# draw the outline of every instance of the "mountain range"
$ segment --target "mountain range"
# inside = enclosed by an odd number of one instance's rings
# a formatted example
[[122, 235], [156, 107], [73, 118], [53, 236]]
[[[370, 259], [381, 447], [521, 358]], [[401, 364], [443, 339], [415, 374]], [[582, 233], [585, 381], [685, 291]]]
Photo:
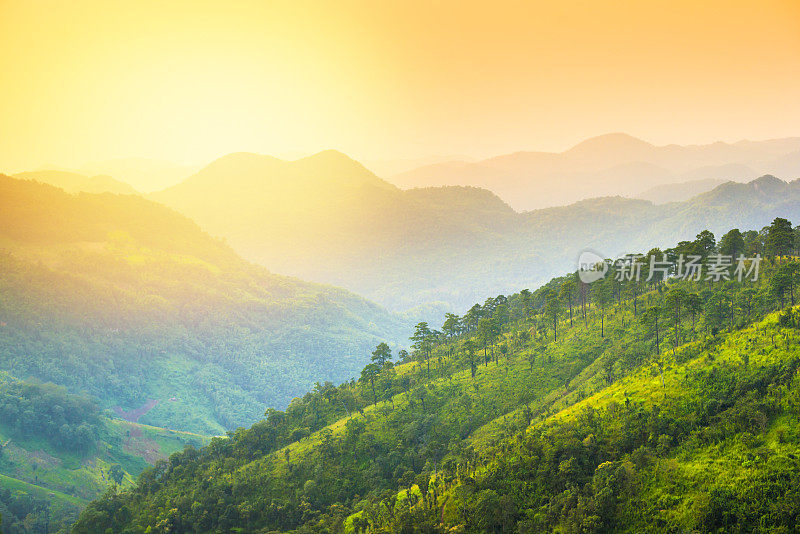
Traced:
[[0, 369], [20, 378], [52, 382], [99, 399], [100, 408], [139, 413], [142, 423], [215, 435], [252, 421], [268, 407], [285, 405], [317, 381], [341, 381], [353, 377], [377, 342], [405, 338], [404, 322], [382, 308], [344, 290], [277, 275], [241, 259], [233, 250], [175, 211], [135, 195], [70, 193], [49, 185], [0, 175], [0, 295], [0, 353]]
[[647, 200], [657, 204], [685, 201], [711, 190], [725, 182], [725, 180], [710, 178], [674, 183], [664, 184], [652, 187], [636, 195], [635, 198]]
[[[522, 152], [475, 162], [437, 163], [402, 175], [410, 180], [383, 179], [342, 153], [330, 150], [291, 162], [250, 152], [226, 155], [170, 187], [147, 195], [149, 199], [168, 205], [197, 222], [207, 233], [224, 238], [241, 256], [274, 272], [349, 289], [394, 311], [408, 312], [408, 319], [430, 319], [447, 310], [462, 310], [488, 295], [510, 291], [521, 286], [533, 287], [572, 263], [582, 249], [588, 246], [609, 253], [669, 237], [690, 238], [712, 222], [721, 227], [766, 225], [775, 206], [794, 206], [795, 186], [786, 186], [788, 193], [751, 197], [747, 188], [737, 189], [729, 202], [719, 197], [731, 188], [725, 182], [749, 182], [758, 169], [772, 169], [781, 177], [800, 175], [800, 138], [688, 146], [657, 146], [624, 134], [610, 134], [590, 139], [562, 153]], [[18, 175], [75, 191], [131, 193], [127, 186], [107, 177], [43, 171]], [[703, 214], [704, 209], [721, 214], [719, 222]], [[520, 206], [544, 205], [549, 207], [519, 212]], [[403, 185], [425, 185], [403, 190], [391, 181]], [[441, 168], [458, 171], [441, 174]]]
[[[447, 317], [442, 334], [430, 334], [412, 355], [394, 364], [388, 349], [363, 369], [360, 380], [311, 390], [284, 412], [271, 410], [262, 420], [198, 450], [189, 447], [141, 475], [135, 488], [105, 496], [89, 505], [73, 528], [72, 534], [172, 532], [502, 533], [733, 532], [794, 532], [800, 510], [800, 421], [797, 416], [800, 396], [800, 310], [788, 300], [800, 265], [794, 258], [774, 256], [773, 244], [796, 247], [782, 220], [776, 219], [766, 232], [732, 232], [747, 251], [764, 253], [759, 277], [717, 282], [676, 276], [668, 280], [619, 279], [609, 276], [584, 285], [573, 272], [551, 280], [538, 289], [490, 299], [461, 318]], [[724, 251], [704, 235], [688, 245], [711, 254]], [[764, 179], [750, 188], [756, 196], [780, 185]], [[720, 195], [737, 192], [734, 185]]]
[[[193, 524], [229, 529], [253, 523], [283, 529], [311, 521], [355, 531], [366, 522], [401, 525], [401, 517], [379, 517], [384, 503], [422, 499], [429, 524], [469, 525], [474, 532], [500, 529], [491, 511], [505, 505], [483, 491], [506, 491], [481, 475], [472, 446], [508, 450], [506, 415], [531, 425], [531, 402], [553, 433], [583, 405], [603, 410], [617, 374], [637, 392], [655, 383], [655, 360], [647, 363], [646, 352], [671, 342], [675, 384], [686, 384], [686, 372], [712, 356], [719, 331], [735, 347], [745, 347], [755, 334], [778, 349], [774, 336], [756, 332], [780, 323], [788, 352], [793, 316], [766, 317], [785, 300], [770, 281], [759, 281], [755, 301], [747, 291], [733, 297], [695, 284], [701, 306], [671, 328], [671, 340], [655, 331], [654, 345], [643, 346], [654, 332], [637, 317], [637, 298], [672, 306], [660, 288], [644, 287], [625, 298], [615, 287], [591, 287], [590, 315], [573, 326], [572, 307], [547, 307], [567, 279], [550, 277], [574, 268], [578, 253], [588, 248], [609, 257], [693, 239], [699, 231], [762, 228], [777, 216], [800, 220], [800, 179], [788, 182], [768, 174], [750, 181], [720, 180], [709, 169], [743, 179], [751, 169], [740, 162], [693, 168], [712, 159], [710, 147], [698, 147], [694, 157], [678, 146], [685, 168], [662, 173], [664, 181], [630, 199], [618, 194], [520, 212], [489, 189], [464, 184], [401, 189], [340, 152], [326, 151], [293, 162], [247, 152], [224, 156], [169, 188], [145, 195], [109, 176], [45, 170], [0, 178], [0, 489], [0, 512], [16, 524], [48, 523], [53, 512], [62, 526], [118, 476], [128, 491], [91, 505], [75, 530], [89, 532], [102, 522], [119, 526], [121, 517], [106, 517], [104, 504], [136, 499], [133, 531], [146, 531], [150, 523], [178, 532]], [[616, 179], [614, 187], [634, 183], [612, 169], [647, 174], [666, 148], [612, 135], [616, 149], [638, 160], [622, 163], [602, 138], [573, 149], [590, 169], [579, 172]], [[398, 349], [417, 320], [441, 321], [442, 312], [468, 310], [473, 315], [443, 335], [435, 331], [403, 365], [366, 364], [377, 343]], [[580, 476], [567, 457], [550, 471], [567, 481], [542, 498], [553, 510], [566, 488], [584, 488], [594, 507], [603, 499], [590, 492], [591, 473], [607, 464], [591, 455], [590, 470]], [[719, 146], [716, 163], [741, 153], [771, 154], [791, 172], [794, 140]], [[663, 457], [680, 430], [663, 429], [631, 442]], [[199, 453], [192, 448], [147, 472], [134, 490], [131, 477], [165, 454], [229, 431]], [[619, 511], [598, 518], [585, 510], [551, 517], [549, 526], [610, 521]], [[716, 513], [703, 502], [673, 523], [686, 527], [715, 521]], [[697, 335], [694, 313], [702, 313], [702, 355], [677, 343], [679, 335]], [[617, 474], [633, 463], [650, 479], [633, 446], [616, 455]], [[602, 434], [596, 427], [579, 436], [576, 447], [589, 452]], [[676, 395], [692, 394], [712, 413], [701, 379]], [[420, 492], [436, 481], [438, 467], [459, 485]], [[757, 364], [771, 374], [784, 361], [770, 355]], [[741, 376], [743, 393], [763, 382], [759, 376]], [[774, 432], [796, 433], [794, 426], [771, 420]], [[343, 458], [348, 469], [329, 472], [329, 460]], [[764, 234], [748, 233], [748, 242], [764, 249]], [[720, 415], [744, 396], [717, 405]], [[691, 424], [698, 411], [692, 407], [680, 425]], [[546, 524], [530, 507], [531, 526]], [[492, 165], [514, 168], [513, 156]], [[785, 380], [769, 374], [773, 390]], [[752, 332], [738, 330], [765, 318]], [[264, 417], [251, 430], [235, 429]], [[753, 438], [737, 431], [736, 444]], [[546, 160], [540, 153], [518, 159]], [[661, 424], [656, 411], [647, 425]], [[462, 513], [475, 506], [487, 513]], [[765, 422], [757, 439], [767, 439]], [[509, 295], [526, 287], [540, 290]], [[476, 478], [485, 490], [473, 492]], [[739, 362], [738, 348], [727, 355]]]
[[786, 138], [763, 141], [718, 142], [705, 145], [671, 145], [657, 146], [626, 134], [614, 133], [588, 139], [563, 152], [518, 152], [474, 162], [452, 161], [423, 166], [389, 177], [390, 181], [404, 188], [429, 186], [468, 185], [490, 189], [517, 210], [529, 210], [566, 204], [593, 197], [613, 195], [632, 196], [654, 186], [703, 179], [744, 181], [765, 174], [772, 174], [788, 179], [800, 178], [800, 138]]
[[[301, 160], [285, 161], [255, 154], [235, 154], [221, 158], [179, 184], [150, 196], [192, 218], [211, 234], [221, 236], [242, 255], [277, 272], [347, 288], [395, 311], [411, 311], [418, 318], [429, 318], [445, 310], [463, 310], [489, 295], [508, 292], [521, 286], [534, 287], [575, 262], [582, 249], [589, 247], [610, 255], [637, 249], [653, 242], [666, 244], [676, 238], [687, 239], [706, 228], [716, 231], [732, 227], [760, 227], [771, 221], [777, 208], [790, 217], [798, 213], [798, 182], [788, 183], [769, 175], [747, 183], [727, 182], [688, 200], [663, 204], [617, 196], [591, 198], [563, 206], [518, 212], [491, 191], [471, 186], [426, 187], [403, 190], [381, 179], [343, 153], [328, 151]], [[595, 164], [613, 162], [599, 140], [573, 149]], [[790, 146], [790, 142], [742, 145], [748, 151], [762, 153]], [[627, 152], [642, 154], [661, 151], [646, 143], [627, 141]], [[693, 162], [708, 161], [704, 148]], [[688, 192], [672, 187], [678, 197], [692, 193]]]

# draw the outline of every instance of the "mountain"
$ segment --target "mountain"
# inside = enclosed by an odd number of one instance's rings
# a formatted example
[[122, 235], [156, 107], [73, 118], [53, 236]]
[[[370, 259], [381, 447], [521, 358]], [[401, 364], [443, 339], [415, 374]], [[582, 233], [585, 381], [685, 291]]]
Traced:
[[[745, 184], [727, 182], [708, 192], [683, 202], [655, 205], [647, 201], [620, 198], [591, 199], [563, 207], [537, 210], [525, 214], [529, 233], [526, 240], [539, 250], [547, 260], [559, 259], [561, 265], [572, 265], [582, 249], [589, 248], [599, 251], [606, 257], [613, 257], [631, 250], [647, 251], [653, 244], [663, 247], [676, 240], [691, 240], [704, 228], [718, 235], [730, 228], [761, 228], [769, 224], [777, 212], [795, 219], [800, 218], [800, 180], [788, 183], [773, 176], [766, 175]], [[548, 265], [551, 271], [558, 262]], [[570, 244], [566, 250], [563, 244]]]
[[76, 172], [84, 174], [97, 175], [108, 175], [113, 176], [131, 185], [137, 190], [145, 193], [166, 188], [184, 179], [198, 170], [197, 166], [177, 164], [169, 161], [143, 158], [119, 158], [110, 160], [91, 162], [80, 167]]
[[246, 153], [231, 154], [215, 161], [180, 184], [151, 195], [152, 199], [175, 208], [193, 218], [202, 217], [202, 223], [206, 229], [236, 242], [238, 236], [253, 232], [253, 226], [257, 224], [260, 240], [268, 242], [281, 241], [287, 245], [293, 242], [295, 232], [334, 231], [327, 229], [328, 217], [350, 210], [353, 204], [377, 201], [395, 191], [394, 187], [376, 177], [362, 166], [338, 152], [328, 151], [293, 162], [286, 162], [272, 157]]
[[268, 407], [286, 406], [291, 399], [317, 381], [343, 381], [352, 376], [378, 341], [403, 339], [403, 322], [383, 309], [344, 290], [276, 275], [241, 259], [228, 246], [201, 231], [196, 224], [172, 210], [138, 196], [82, 193], [74, 196], [52, 186], [0, 176], [0, 295], [0, 354], [0, 369], [21, 377], [49, 381], [98, 398], [102, 409], [115, 409], [119, 414], [134, 413], [141, 423], [214, 435], [254, 420]]
[[654, 145], [624, 133], [610, 133], [585, 140], [564, 152], [565, 159], [574, 159], [581, 162], [584, 166], [592, 168], [605, 167], [633, 161], [647, 161], [657, 149]]
[[25, 172], [14, 175], [13, 177], [22, 180], [31, 180], [56, 186], [70, 193], [76, 193], [80, 192], [93, 193], [138, 194], [136, 190], [126, 183], [118, 181], [106, 175], [87, 176], [71, 172], [54, 170], [44, 170], [42, 171]]
[[382, 159], [368, 160], [364, 162], [365, 166], [379, 176], [391, 176], [415, 169], [424, 166], [450, 162], [475, 162], [476, 158], [464, 155], [433, 155], [424, 157], [412, 158]]
[[650, 188], [636, 195], [636, 198], [647, 200], [655, 204], [659, 204], [685, 201], [713, 189], [724, 182], [724, 180], [711, 179], [696, 180], [684, 182], [665, 184]]
[[[468, 262], [478, 269], [486, 269], [483, 258], [471, 254], [476, 250], [487, 250], [494, 257], [506, 246], [504, 237], [517, 214], [489, 191], [463, 187], [403, 191], [377, 177], [363, 166], [339, 152], [328, 151], [300, 160], [288, 162], [253, 154], [235, 154], [219, 159], [180, 184], [149, 196], [192, 218], [211, 234], [222, 236], [242, 255], [275, 271], [321, 282], [345, 286], [397, 310], [406, 310], [422, 303], [433, 303], [433, 307], [451, 306], [452, 296], [445, 286], [454, 273], [435, 268], [446, 257], [458, 262]], [[476, 286], [462, 300], [483, 288]]]
[[[402, 190], [388, 183], [342, 153], [328, 152], [293, 162], [252, 154], [235, 154], [216, 161], [182, 183], [150, 196], [198, 222], [207, 232], [224, 238], [240, 255], [280, 273], [347, 288], [393, 310], [403, 312], [417, 320], [430, 320], [445, 311], [461, 311], [486, 295], [510, 292], [521, 286], [536, 286], [573, 264], [583, 248], [593, 248], [611, 256], [625, 249], [692, 238], [704, 228], [761, 227], [770, 222], [778, 208], [793, 218], [800, 213], [800, 199], [795, 182], [771, 189], [765, 196], [751, 196], [753, 185], [741, 184], [731, 190], [732, 199], [709, 195], [663, 205], [619, 197], [592, 198], [568, 205], [518, 213], [489, 190], [466, 186], [427, 187]], [[628, 151], [652, 151], [660, 148], [622, 138], [614, 142]], [[583, 155], [604, 154], [605, 143], [590, 143], [574, 148]], [[628, 164], [630, 174], [652, 164]], [[522, 159], [550, 158], [545, 154], [521, 154]], [[546, 187], [560, 188], [560, 179]]]
[[800, 150], [783, 155], [771, 162], [768, 167], [768, 172], [781, 176], [784, 176], [797, 178], [800, 174], [800, 154]]
[[719, 142], [706, 145], [674, 145], [656, 146], [626, 134], [614, 133], [588, 139], [561, 153], [539, 152], [520, 152], [469, 163], [442, 163], [424, 166], [392, 176], [389, 181], [405, 188], [423, 186], [468, 185], [490, 189], [519, 211], [565, 204], [597, 196], [634, 195], [648, 188], [671, 183], [710, 178], [742, 181], [768, 172], [789, 179], [800, 178], [800, 137], [756, 142], [744, 141], [732, 144]]
[[[73, 528], [72, 533], [154, 531], [153, 524], [168, 532], [462, 532], [793, 532], [800, 509], [800, 423], [796, 417], [800, 395], [800, 310], [789, 299], [792, 283], [785, 276], [800, 268], [797, 258], [775, 258], [767, 245], [779, 236], [781, 226], [777, 220], [765, 237], [756, 231], [743, 232], [743, 251], [766, 254], [758, 276], [720, 282], [673, 277], [669, 280], [619, 279], [611, 276], [583, 285], [574, 272], [551, 280], [539, 289], [488, 299], [463, 317], [448, 317], [440, 333], [417, 332], [425, 341], [411, 357], [396, 364], [378, 360], [364, 368], [359, 381], [311, 391], [285, 412], [270, 412], [261, 422], [199, 450], [189, 448], [143, 474], [136, 487], [92, 502]], [[706, 251], [705, 269], [718, 249], [704, 237], [667, 251], [676, 255], [682, 247]], [[767, 178], [750, 190], [762, 190], [780, 185]]]

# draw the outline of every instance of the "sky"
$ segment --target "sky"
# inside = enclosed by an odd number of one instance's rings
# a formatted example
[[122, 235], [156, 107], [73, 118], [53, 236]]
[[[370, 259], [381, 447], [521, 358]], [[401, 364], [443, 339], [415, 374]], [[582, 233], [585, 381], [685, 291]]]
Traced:
[[453, 153], [481, 157], [521, 150], [562, 150], [586, 138], [609, 132], [625, 132], [657, 144], [687, 144], [800, 136], [800, 1], [564, 0], [547, 2], [391, 1], [228, 1], [0, 0], [0, 172], [14, 172], [48, 165], [71, 166], [112, 158], [141, 157], [202, 164], [229, 152], [250, 151], [268, 154], [309, 153], [333, 147], [361, 159], [386, 159]]

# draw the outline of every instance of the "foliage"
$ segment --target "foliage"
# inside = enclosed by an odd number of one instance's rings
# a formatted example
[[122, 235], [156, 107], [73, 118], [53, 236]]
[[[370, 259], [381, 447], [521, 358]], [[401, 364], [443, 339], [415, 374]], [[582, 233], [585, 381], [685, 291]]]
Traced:
[[66, 393], [66, 389], [52, 384], [25, 383], [13, 381], [0, 385], [0, 422], [23, 439], [37, 438], [49, 441], [53, 446], [75, 452], [87, 452], [94, 446], [99, 432], [100, 421], [99, 410], [95, 404], [86, 398]]
[[267, 406], [285, 406], [321, 378], [342, 381], [356, 375], [367, 359], [360, 356], [381, 339], [399, 338], [401, 321], [380, 308], [344, 291], [275, 275], [240, 259], [226, 245], [202, 232], [195, 224], [169, 209], [136, 196], [80, 194], [76, 196], [40, 183], [16, 180], [0, 175], [0, 296], [0, 370], [57, 384], [98, 399], [102, 409], [135, 410], [149, 401], [160, 401], [140, 419], [143, 423], [216, 435], [256, 420]]
[[[574, 275], [555, 279], [536, 291], [493, 298], [472, 307], [463, 318], [447, 317], [441, 333], [419, 324], [414, 335], [416, 358], [396, 366], [380, 365], [387, 351], [379, 346], [359, 382], [320, 385], [283, 412], [271, 411], [249, 430], [238, 430], [200, 450], [189, 448], [143, 474], [135, 488], [107, 496], [86, 510], [72, 532], [226, 532], [230, 531], [365, 532], [453, 532], [792, 531], [800, 511], [797, 504], [800, 386], [800, 312], [785, 305], [772, 289], [772, 280], [790, 260], [777, 257], [763, 264], [759, 280], [721, 281], [678, 279], [671, 273], [648, 280], [608, 280], [576, 286], [580, 314], [570, 327], [569, 292], [560, 290]], [[718, 250], [713, 236], [702, 232], [696, 240], [663, 252], [694, 251], [708, 259]], [[760, 234], [744, 233], [744, 246], [750, 251]]]

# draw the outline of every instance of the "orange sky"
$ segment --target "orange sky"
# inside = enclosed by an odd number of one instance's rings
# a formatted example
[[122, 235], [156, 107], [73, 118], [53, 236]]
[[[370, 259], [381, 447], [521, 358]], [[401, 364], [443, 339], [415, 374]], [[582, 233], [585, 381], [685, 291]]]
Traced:
[[322, 2], [217, 2], [0, 0], [0, 173], [49, 164], [75, 166], [89, 161], [132, 156], [162, 158], [184, 163], [202, 163], [228, 152], [243, 150], [274, 154], [338, 148], [360, 159], [445, 154], [489, 155], [523, 149], [562, 149], [588, 136], [620, 130], [656, 143], [689, 143], [800, 135], [800, 0], [651, 1], [445, 2]]

